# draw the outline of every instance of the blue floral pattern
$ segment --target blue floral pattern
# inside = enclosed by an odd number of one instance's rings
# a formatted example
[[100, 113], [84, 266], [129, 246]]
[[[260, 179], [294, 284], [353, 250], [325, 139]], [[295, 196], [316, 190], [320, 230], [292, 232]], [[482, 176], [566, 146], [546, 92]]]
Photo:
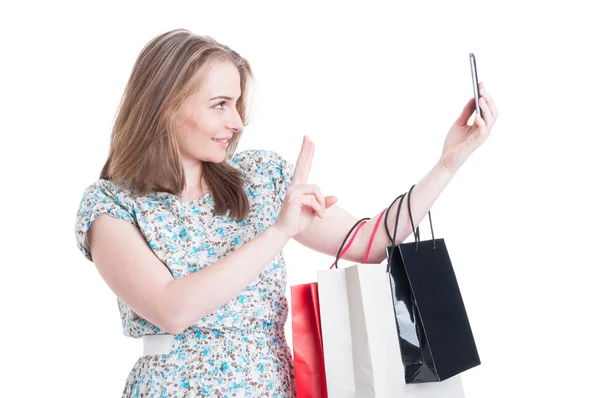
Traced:
[[[255, 280], [234, 298], [213, 313], [201, 319], [176, 336], [168, 354], [142, 356], [137, 359], [126, 381], [122, 397], [267, 397], [295, 397], [291, 354], [284, 335], [284, 326], [287, 316], [288, 306], [285, 294], [287, 273], [283, 255], [281, 251]], [[242, 222], [231, 219], [228, 212], [225, 216], [215, 215], [211, 194], [189, 202], [183, 202], [176, 196], [162, 191], [143, 196], [135, 196], [130, 191], [107, 180], [100, 180], [86, 188], [77, 213], [75, 231], [77, 246], [88, 260], [93, 261], [87, 245], [86, 233], [94, 219], [101, 214], [107, 214], [137, 226], [156, 256], [167, 266], [174, 278], [181, 278], [214, 263], [268, 229], [276, 220], [293, 174], [293, 165], [275, 152], [263, 150], [248, 150], [237, 153], [228, 162], [242, 171], [245, 179], [245, 191], [250, 203], [250, 213]], [[135, 313], [117, 298], [124, 335], [137, 338], [147, 335], [167, 333]]]

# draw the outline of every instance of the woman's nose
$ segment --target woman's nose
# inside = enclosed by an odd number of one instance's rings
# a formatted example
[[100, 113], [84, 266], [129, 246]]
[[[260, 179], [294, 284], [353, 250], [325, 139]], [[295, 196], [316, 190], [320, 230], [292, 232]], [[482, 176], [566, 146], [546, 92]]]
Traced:
[[227, 127], [238, 132], [242, 130], [244, 126], [243, 122], [239, 113], [236, 109], [232, 116], [229, 120], [228, 125]]

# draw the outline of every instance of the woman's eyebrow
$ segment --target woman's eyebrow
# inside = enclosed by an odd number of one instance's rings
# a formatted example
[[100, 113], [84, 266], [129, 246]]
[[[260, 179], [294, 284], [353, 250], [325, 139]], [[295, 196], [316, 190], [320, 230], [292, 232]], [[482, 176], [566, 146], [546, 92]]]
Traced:
[[222, 99], [232, 101], [233, 99], [233, 98], [226, 96], [221, 96], [223, 95], [219, 96], [218, 96], [210, 99], [210, 101], [217, 99]]

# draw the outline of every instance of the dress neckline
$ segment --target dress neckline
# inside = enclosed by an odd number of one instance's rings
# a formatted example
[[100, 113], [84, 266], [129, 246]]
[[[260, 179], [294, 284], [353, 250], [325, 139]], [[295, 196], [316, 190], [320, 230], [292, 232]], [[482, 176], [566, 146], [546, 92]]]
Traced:
[[175, 195], [180, 202], [185, 205], [191, 205], [200, 202], [206, 202], [206, 200], [211, 194], [210, 192], [203, 195], [193, 199], [185, 201], [180, 197], [176, 195]]

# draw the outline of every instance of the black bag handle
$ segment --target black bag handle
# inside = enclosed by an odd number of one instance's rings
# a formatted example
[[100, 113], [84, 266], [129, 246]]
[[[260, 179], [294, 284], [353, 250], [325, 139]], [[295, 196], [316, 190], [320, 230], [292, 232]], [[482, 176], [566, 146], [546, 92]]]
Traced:
[[342, 252], [347, 240], [351, 235], [355, 228], [359, 226], [363, 221], [370, 220], [370, 218], [367, 218], [369, 217], [358, 220], [348, 233], [338, 251], [335, 262], [334, 264], [336, 269], [338, 268], [338, 261], [340, 258], [341, 252]]
[[[415, 230], [410, 203], [411, 193], [413, 189], [416, 184], [410, 188], [410, 189], [408, 193], [408, 205], [409, 215], [414, 235], [415, 235], [415, 240], [416, 244], [415, 251], [418, 251], [418, 244], [420, 241], [420, 234], [417, 226], [416, 233]], [[428, 215], [429, 219], [432, 238], [433, 244], [433, 248], [435, 251], [435, 239], [434, 234], [431, 217], [431, 211], [428, 211]]]
[[399, 218], [399, 212], [397, 213], [394, 230], [394, 236], [392, 237], [389, 231], [387, 222], [389, 213], [394, 204], [397, 200], [401, 198], [401, 200], [399, 206], [399, 210], [401, 207], [406, 193], [403, 193], [403, 194], [397, 197], [387, 208], [384, 220], [384, 224], [386, 232], [388, 237], [392, 243], [392, 246], [395, 246], [395, 239], [396, 237]]
[[[396, 198], [388, 208], [386, 212], [385, 219], [385, 227], [388, 237], [392, 243], [392, 247], [396, 245], [395, 240], [396, 240], [399, 217], [402, 205], [406, 192]], [[391, 236], [388, 228], [387, 223], [389, 212], [393, 205], [400, 197], [401, 199], [398, 209], [394, 226], [394, 234], [395, 235]], [[416, 250], [418, 250], [418, 244], [420, 241], [420, 232], [419, 227], [415, 228], [410, 203], [411, 193], [416, 184], [409, 189], [408, 194], [408, 204], [409, 216], [416, 244]], [[433, 249], [435, 249], [435, 240], [431, 217], [431, 211], [428, 212], [433, 243]], [[391, 254], [390, 259], [391, 261]]]
[[[392, 248], [386, 269], [388, 273], [391, 271], [391, 264], [395, 246], [396, 246], [395, 241], [396, 240], [398, 224], [400, 211], [406, 192], [394, 199], [394, 200], [387, 209], [384, 220], [384, 224], [386, 232], [388, 236], [392, 243]], [[399, 198], [400, 201], [396, 218], [394, 225], [394, 231], [393, 238], [390, 234], [388, 227], [388, 221], [387, 223], [389, 213], [394, 204]]]

